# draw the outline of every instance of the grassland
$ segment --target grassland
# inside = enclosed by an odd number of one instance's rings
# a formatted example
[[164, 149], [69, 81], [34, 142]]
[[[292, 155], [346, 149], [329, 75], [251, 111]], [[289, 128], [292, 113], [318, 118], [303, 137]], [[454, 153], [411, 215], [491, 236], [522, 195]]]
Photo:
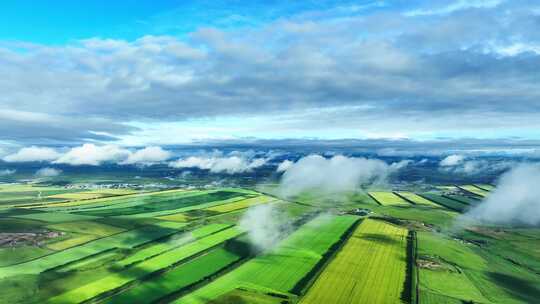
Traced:
[[384, 222], [367, 219], [359, 225], [345, 245], [317, 279], [300, 302], [304, 304], [331, 303], [404, 303], [401, 297], [406, 275], [406, 258], [407, 230]]
[[272, 251], [252, 259], [233, 271], [219, 278], [215, 281], [196, 291], [178, 300], [173, 303], [203, 303], [235, 291], [238, 288], [249, 288], [261, 291], [274, 292], [280, 294], [287, 294], [293, 291], [295, 287], [313, 268], [327, 251], [335, 244], [340, 241], [341, 236], [359, 219], [353, 216], [342, 216], [330, 218], [324, 216], [319, 217], [304, 225], [280, 243], [278, 247]]
[[380, 192], [369, 192], [369, 195], [375, 200], [379, 203], [384, 206], [409, 206], [410, 204], [409, 202], [391, 192], [384, 192], [378, 191]]

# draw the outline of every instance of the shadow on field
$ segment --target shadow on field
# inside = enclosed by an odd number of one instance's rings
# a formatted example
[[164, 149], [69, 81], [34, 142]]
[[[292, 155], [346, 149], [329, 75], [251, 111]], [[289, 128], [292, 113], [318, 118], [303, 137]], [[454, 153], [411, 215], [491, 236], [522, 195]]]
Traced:
[[492, 272], [487, 273], [492, 280], [498, 285], [513, 296], [519, 299], [528, 303], [532, 303], [540, 299], [540, 289], [533, 285], [529, 282], [525, 280], [509, 275], [500, 273]]
[[386, 235], [380, 234], [372, 234], [366, 233], [359, 237], [360, 238], [366, 240], [382, 243], [389, 244], [394, 244], [398, 243], [396, 240]]

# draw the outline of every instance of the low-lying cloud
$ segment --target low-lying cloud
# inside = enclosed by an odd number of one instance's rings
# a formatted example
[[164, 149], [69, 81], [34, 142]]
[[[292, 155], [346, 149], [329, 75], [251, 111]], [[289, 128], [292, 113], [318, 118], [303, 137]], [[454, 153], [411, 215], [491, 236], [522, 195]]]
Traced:
[[54, 177], [59, 176], [62, 172], [61, 170], [49, 167], [45, 167], [36, 171], [35, 175], [39, 177]]
[[279, 164], [276, 170], [276, 172], [284, 172], [290, 168], [294, 163], [294, 162], [289, 160], [285, 160]]
[[2, 159], [7, 162], [36, 162], [51, 161], [55, 160], [62, 155], [54, 149], [46, 147], [30, 146], [32, 147], [26, 147], [22, 148], [15, 153], [6, 156]]
[[240, 220], [239, 224], [242, 229], [246, 230], [249, 238], [253, 246], [258, 250], [267, 251], [271, 249], [282, 239], [288, 234], [292, 227], [287, 215], [274, 204], [263, 204], [261, 205], [257, 205], [248, 209]]
[[476, 175], [488, 173], [501, 172], [513, 167], [517, 164], [516, 161], [504, 160], [496, 160], [476, 159], [467, 157], [463, 155], [450, 155], [440, 161], [439, 166], [441, 171], [455, 174], [470, 175]]
[[92, 144], [85, 144], [81, 146], [73, 148], [53, 162], [59, 164], [82, 165], [91, 165], [95, 166], [100, 165], [105, 162], [119, 162], [125, 159], [129, 156], [129, 152], [125, 149], [112, 145], [99, 146]]
[[440, 165], [442, 167], [447, 167], [456, 166], [464, 162], [465, 158], [463, 155], [450, 155], [441, 160]]
[[540, 193], [539, 189], [540, 181], [540, 165], [536, 164], [522, 164], [512, 169], [501, 176], [496, 188], [482, 203], [465, 214], [460, 220], [466, 222], [472, 220], [476, 220], [481, 222], [503, 224], [517, 224], [540, 225]]
[[164, 150], [160, 147], [156, 146], [152, 146], [130, 153], [128, 157], [125, 161], [121, 162], [121, 164], [150, 164], [159, 163], [165, 161], [170, 158], [171, 158], [172, 154], [171, 152]]
[[205, 170], [208, 170], [213, 173], [225, 173], [232, 174], [249, 172], [256, 168], [263, 166], [267, 163], [268, 159], [264, 158], [258, 158], [250, 159], [246, 157], [238, 156], [192, 156], [184, 159], [180, 159], [169, 163], [169, 166], [173, 168], [197, 168]]
[[363, 184], [373, 184], [385, 182], [390, 175], [408, 165], [409, 161], [404, 160], [390, 165], [381, 160], [373, 159], [349, 157], [338, 155], [328, 159], [318, 155], [309, 155], [290, 165], [283, 175], [280, 182], [279, 191], [280, 195], [287, 197], [293, 196], [307, 190], [313, 190], [322, 191], [326, 193], [336, 193], [354, 190], [359, 186]]
[[0, 170], [0, 176], [6, 176], [11, 175], [17, 172], [16, 171], [15, 169], [2, 169], [4, 170]]
[[135, 151], [115, 145], [97, 145], [88, 143], [81, 146], [65, 149], [61, 149], [63, 152], [47, 147], [40, 147], [34, 146], [22, 148], [16, 152], [6, 156], [2, 159], [7, 162], [49, 162], [55, 164], [65, 164], [77, 166], [80, 165], [88, 165], [97, 166], [106, 163], [114, 163], [124, 165], [128, 165], [139, 164], [146, 165], [164, 162], [172, 156], [172, 153], [157, 146], [150, 146]]

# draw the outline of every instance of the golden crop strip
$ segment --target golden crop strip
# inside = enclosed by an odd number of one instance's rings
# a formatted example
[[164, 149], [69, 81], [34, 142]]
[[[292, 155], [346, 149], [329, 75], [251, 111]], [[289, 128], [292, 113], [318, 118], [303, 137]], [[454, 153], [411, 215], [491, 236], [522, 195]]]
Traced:
[[251, 198], [223, 205], [220, 205], [213, 207], [208, 208], [203, 210], [218, 212], [222, 213], [234, 211], [246, 208], [255, 205], [276, 201], [276, 199], [272, 197], [268, 196], [258, 196], [260, 197]]
[[443, 209], [441, 206], [426, 199], [412, 192], [398, 192], [399, 194], [400, 195], [416, 204], [421, 205], [431, 206], [431, 207]]
[[400, 197], [391, 192], [369, 192], [369, 195], [377, 201], [382, 205], [387, 206], [399, 205], [404, 206], [408, 206], [412, 205]]
[[182, 192], [186, 192], [189, 190], [179, 189], [172, 190], [168, 190], [155, 192], [147, 192], [122, 195], [92, 199], [79, 201], [73, 201], [53, 203], [49, 203], [45, 205], [41, 204], [31, 204], [20, 208], [26, 208], [28, 209], [37, 208], [66, 207], [83, 205], [87, 205], [99, 203], [109, 202], [113, 202], [116, 200], [122, 200], [128, 198], [138, 199], [142, 197], [163, 194], [167, 193]]
[[332, 303], [336, 304], [345, 303], [349, 304], [356, 303], [402, 303], [400, 298], [406, 275], [406, 260], [407, 230], [381, 221], [365, 219], [356, 229], [348, 241], [317, 279], [299, 303], [304, 304]]

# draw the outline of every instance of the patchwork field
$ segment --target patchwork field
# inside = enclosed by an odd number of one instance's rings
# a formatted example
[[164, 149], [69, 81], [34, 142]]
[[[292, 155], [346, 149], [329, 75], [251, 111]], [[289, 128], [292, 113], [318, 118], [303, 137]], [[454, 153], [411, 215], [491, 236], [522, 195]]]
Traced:
[[[359, 192], [348, 195], [339, 202], [333, 197], [305, 194], [293, 201], [282, 200], [247, 189], [225, 188], [198, 190], [175, 189], [143, 192], [126, 189], [109, 189], [66, 191], [61, 188], [47, 187], [48, 194], [61, 202], [32, 199], [37, 187], [9, 185], [3, 194], [14, 199], [14, 204], [6, 200], [0, 209], [0, 303], [18, 304], [29, 303], [246, 303], [263, 304], [326, 303], [481, 303], [532, 303], [540, 297], [540, 278], [540, 229], [477, 227], [451, 233], [455, 217], [483, 201], [474, 196], [445, 189], [424, 193], [419, 190]], [[285, 226], [273, 227], [266, 215], [251, 220], [251, 224], [261, 226], [263, 230], [252, 231], [243, 219], [246, 209], [266, 203], [287, 221]], [[356, 215], [359, 209], [368, 210], [364, 217]], [[267, 230], [280, 236], [274, 240], [274, 235], [266, 235]], [[260, 244], [253, 241], [259, 238], [266, 240]]]

